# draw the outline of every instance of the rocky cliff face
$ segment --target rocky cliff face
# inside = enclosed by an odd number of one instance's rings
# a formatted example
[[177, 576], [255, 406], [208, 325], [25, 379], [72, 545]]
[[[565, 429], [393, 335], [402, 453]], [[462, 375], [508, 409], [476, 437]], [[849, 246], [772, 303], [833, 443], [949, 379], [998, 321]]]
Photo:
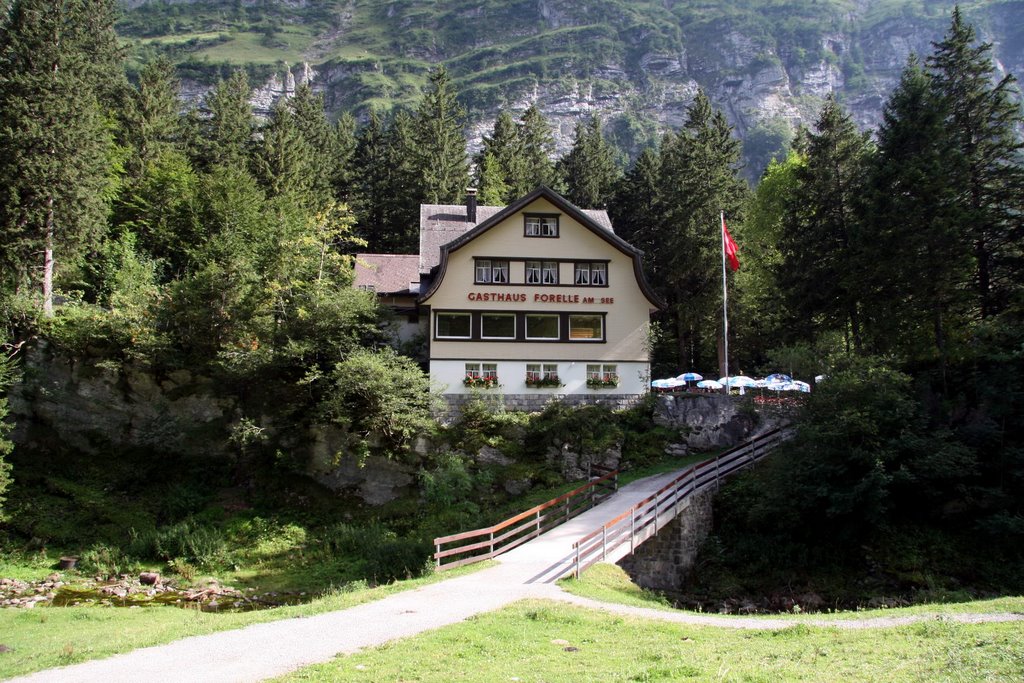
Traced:
[[[745, 138], [813, 122], [825, 95], [835, 92], [865, 130], [879, 125], [882, 107], [911, 52], [925, 57], [948, 27], [950, 7], [895, 8], [877, 0], [863, 0], [850, 4], [823, 2], [777, 8], [765, 2], [741, 6], [724, 0], [697, 8], [684, 3], [581, 3], [569, 0], [502, 3], [483, 1], [440, 6], [421, 3], [336, 3], [331, 26], [321, 31], [305, 54], [311, 65], [283, 70], [253, 94], [257, 111], [267, 112], [274, 99], [290, 94], [293, 82], [311, 81], [333, 113], [343, 110], [365, 113], [369, 106], [407, 105], [416, 100], [425, 72], [438, 61], [447, 64], [470, 111], [469, 138], [474, 149], [501, 109], [519, 113], [536, 103], [553, 125], [559, 153], [570, 148], [575, 123], [592, 114], [600, 114], [621, 146], [631, 150], [680, 125], [698, 88], [704, 88]], [[1024, 74], [1024, 3], [977, 3], [966, 12], [983, 40], [991, 42], [1000, 72]], [[305, 3], [271, 2], [276, 13], [300, 23]], [[205, 86], [192, 86], [186, 94], [200, 97]]]

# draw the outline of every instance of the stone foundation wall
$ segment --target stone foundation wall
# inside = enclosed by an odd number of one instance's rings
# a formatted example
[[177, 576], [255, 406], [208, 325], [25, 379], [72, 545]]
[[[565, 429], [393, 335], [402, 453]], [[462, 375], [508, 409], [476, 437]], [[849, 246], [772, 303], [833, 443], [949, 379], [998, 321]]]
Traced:
[[459, 413], [462, 406], [471, 400], [478, 398], [497, 407], [503, 407], [507, 410], [527, 412], [540, 412], [551, 402], [556, 401], [569, 405], [604, 405], [614, 410], [624, 409], [634, 406], [643, 398], [644, 394], [611, 394], [605, 393], [571, 394], [540, 393], [532, 394], [505, 394], [486, 392], [475, 394], [448, 394], [444, 396], [447, 406], [448, 416], [453, 417]]
[[638, 547], [633, 554], [622, 559], [618, 563], [636, 584], [644, 588], [663, 591], [676, 591], [682, 588], [695, 562], [700, 548], [712, 530], [713, 516], [712, 503], [717, 489], [713, 487], [695, 494], [688, 499], [689, 505], [670, 523], [660, 530], [658, 534]]

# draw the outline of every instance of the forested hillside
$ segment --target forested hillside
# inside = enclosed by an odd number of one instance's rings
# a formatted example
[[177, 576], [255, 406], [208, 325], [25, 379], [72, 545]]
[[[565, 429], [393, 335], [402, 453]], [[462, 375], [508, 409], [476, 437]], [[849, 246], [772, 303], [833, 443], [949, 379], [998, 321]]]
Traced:
[[[873, 128], [881, 122], [881, 109], [910, 53], [927, 54], [948, 23], [952, 2], [897, 2], [890, 0], [750, 0], [715, 0], [706, 3], [605, 0], [595, 2], [468, 0], [440, 3], [416, 1], [232, 2], [225, 0], [135, 2], [127, 2], [117, 32], [129, 42], [135, 64], [163, 53], [179, 66], [189, 96], [195, 97], [233, 66], [247, 65], [255, 87], [262, 86], [273, 73], [279, 76], [260, 96], [263, 102], [286, 88], [285, 65], [301, 80], [303, 61], [312, 65], [315, 89], [322, 91], [332, 116], [346, 110], [364, 118], [370, 108], [390, 109], [416, 102], [432, 65], [443, 63], [450, 71], [469, 114], [469, 136], [473, 147], [501, 109], [519, 113], [534, 103], [553, 124], [558, 151], [568, 150], [575, 120], [594, 113], [601, 114], [618, 144], [633, 155], [667, 128], [679, 126], [698, 88], [703, 88], [748, 143], [747, 156], [760, 170], [796, 123], [810, 124], [825, 95], [835, 91], [861, 128]], [[1020, 2], [985, 2], [962, 4], [965, 15], [994, 46], [999, 69], [1020, 74], [1024, 65], [1024, 8]]]
[[[643, 250], [646, 276], [664, 302], [650, 334], [654, 377], [694, 370], [713, 375], [723, 364], [721, 212], [739, 245], [740, 271], [729, 274], [730, 368], [824, 378], [797, 415], [799, 436], [769, 467], [724, 497], [722, 549], [709, 560], [736, 571], [752, 548], [765, 549], [762, 576], [783, 582], [786, 569], [881, 572], [908, 593], [934, 582], [992, 590], [1019, 590], [1024, 552], [1024, 170], [1019, 89], [962, 13], [945, 18], [939, 41], [903, 65], [876, 130], [862, 131], [841, 98], [828, 95], [753, 191], [742, 175], [743, 142], [713, 94], [696, 89], [680, 110], [680, 120], [629, 163], [599, 116], [575, 118], [569, 147], [558, 154], [552, 124], [538, 106], [498, 115], [471, 158], [460, 84], [443, 65], [431, 69], [407, 107], [330, 120], [323, 97], [305, 84], [256, 117], [246, 70], [217, 77], [202, 110], [181, 108], [178, 70], [163, 58], [133, 70], [118, 44], [113, 0], [14, 0], [0, 31], [0, 419], [9, 411], [16, 428], [0, 427], [0, 513], [12, 516], [3, 538], [14, 544], [76, 543], [78, 534], [148, 558], [229, 564], [217, 535], [237, 521], [246, 539], [266, 533], [252, 506], [290, 515], [315, 508], [332, 521], [320, 546], [342, 558], [369, 546], [391, 575], [422, 568], [430, 533], [474, 523], [492, 503], [563, 476], [583, 476], [580, 461], [615, 449], [646, 460], [676, 437], [653, 428], [651, 402], [618, 416], [596, 406], [576, 412], [555, 403], [542, 416], [513, 415], [474, 404], [456, 426], [438, 423], [418, 344], [398, 344], [388, 332], [389, 315], [372, 294], [352, 288], [354, 254], [364, 250], [414, 253], [420, 203], [459, 203], [472, 182], [484, 203], [505, 204], [544, 182], [582, 208], [607, 208], [619, 235]], [[391, 477], [386, 496], [335, 496], [368, 461]], [[111, 417], [100, 403], [98, 386], [117, 397]], [[61, 406], [67, 385], [86, 389]], [[71, 433], [54, 428], [66, 418], [80, 428]], [[570, 467], [558, 464], [566, 452], [580, 456]]]

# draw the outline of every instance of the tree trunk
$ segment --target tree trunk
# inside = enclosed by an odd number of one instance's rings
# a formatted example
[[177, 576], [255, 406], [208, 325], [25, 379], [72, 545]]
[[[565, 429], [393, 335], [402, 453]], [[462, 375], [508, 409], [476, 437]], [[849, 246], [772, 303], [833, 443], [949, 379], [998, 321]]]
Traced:
[[51, 196], [47, 201], [46, 228], [44, 250], [44, 259], [42, 281], [42, 291], [43, 295], [42, 310], [44, 317], [53, 317], [53, 278], [54, 260], [53, 256], [54, 236], [54, 221], [53, 200]]

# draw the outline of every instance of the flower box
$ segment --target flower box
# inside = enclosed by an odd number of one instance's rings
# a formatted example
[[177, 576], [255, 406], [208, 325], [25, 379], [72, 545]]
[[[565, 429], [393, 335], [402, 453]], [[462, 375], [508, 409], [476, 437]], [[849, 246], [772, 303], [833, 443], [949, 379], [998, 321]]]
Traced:
[[498, 376], [493, 375], [483, 376], [465, 375], [463, 382], [464, 386], [474, 388], [491, 389], [499, 386]]
[[527, 387], [536, 388], [563, 387], [564, 385], [558, 376], [549, 374], [542, 377], [528, 376], [525, 381]]
[[587, 378], [587, 387], [592, 389], [611, 388], [617, 387], [619, 383], [619, 379], [617, 375], [613, 374], [605, 374], [601, 376], [592, 376]]

